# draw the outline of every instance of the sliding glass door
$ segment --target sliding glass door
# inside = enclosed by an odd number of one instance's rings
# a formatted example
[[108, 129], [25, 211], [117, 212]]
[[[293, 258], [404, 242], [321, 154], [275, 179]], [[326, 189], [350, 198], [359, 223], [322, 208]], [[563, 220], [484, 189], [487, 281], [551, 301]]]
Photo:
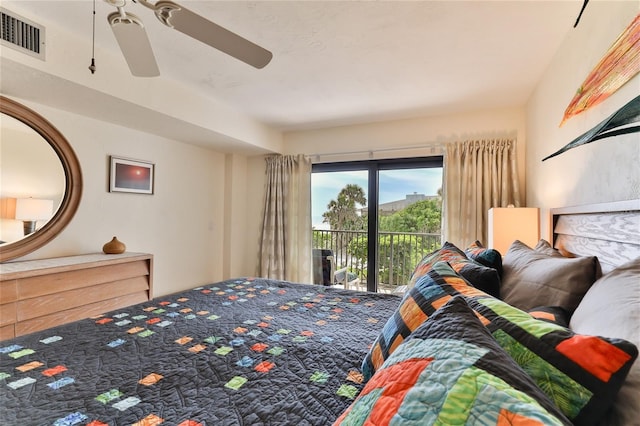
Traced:
[[[366, 214], [369, 202], [368, 170], [332, 170], [312, 173], [312, 216], [314, 257], [316, 269], [318, 265], [317, 257], [326, 254], [333, 256], [334, 270], [330, 273], [329, 283], [366, 289], [367, 265], [366, 253], [367, 249], [368, 224]], [[314, 271], [314, 276], [318, 277], [318, 271]], [[331, 252], [317, 252], [322, 249]]]
[[424, 254], [440, 246], [440, 226], [442, 171], [442, 157], [429, 157], [417, 159], [382, 160], [314, 165], [312, 177], [312, 217], [315, 254], [333, 256], [332, 284], [347, 288], [372, 291], [393, 292], [408, 281], [415, 265]]

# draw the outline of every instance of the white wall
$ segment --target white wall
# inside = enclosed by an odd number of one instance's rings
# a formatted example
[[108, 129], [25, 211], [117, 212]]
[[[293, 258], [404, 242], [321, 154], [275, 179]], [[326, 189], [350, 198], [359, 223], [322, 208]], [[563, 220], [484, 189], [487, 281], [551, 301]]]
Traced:
[[223, 277], [228, 278], [254, 275], [252, 270], [245, 270], [245, 259], [249, 256], [253, 257], [254, 253], [247, 253], [245, 237], [248, 211], [262, 208], [262, 204], [250, 202], [247, 193], [247, 157], [235, 154], [227, 154], [225, 168], [224, 218], [225, 216], [224, 230]]
[[265, 171], [266, 169], [264, 156], [254, 156], [247, 159], [247, 181], [248, 183], [246, 187], [247, 199], [246, 225], [244, 238], [245, 250], [245, 254], [243, 258], [243, 270], [246, 271], [246, 275], [255, 275], [257, 272], [257, 263], [262, 222], [262, 211], [264, 203], [266, 175]]
[[[66, 137], [81, 163], [83, 178], [82, 197], [78, 211], [71, 222], [58, 237], [42, 248], [18, 260], [45, 258], [96, 252], [100, 252], [103, 244], [115, 236], [127, 245], [127, 251], [152, 253], [154, 257], [154, 295], [161, 295], [222, 279], [224, 214], [225, 156], [214, 151], [166, 139], [32, 103], [18, 100], [47, 118]], [[114, 155], [145, 160], [155, 163], [155, 193], [151, 195], [108, 192], [108, 155]]]
[[[521, 164], [524, 168], [524, 155], [525, 123], [524, 108], [514, 108], [510, 109], [490, 110], [451, 115], [423, 117], [411, 119], [338, 127], [308, 131], [285, 133], [285, 151], [292, 154], [301, 153], [322, 155], [319, 161], [339, 161], [345, 159], [351, 160], [355, 156], [347, 155], [339, 156], [333, 155], [325, 157], [321, 154], [333, 154], [365, 151], [355, 155], [361, 159], [369, 159], [368, 151], [373, 151], [374, 158], [405, 157], [416, 155], [429, 155], [431, 150], [408, 150], [403, 148], [412, 147], [438, 145], [450, 142], [474, 138], [509, 137], [517, 138], [522, 158]], [[395, 148], [399, 150], [397, 152], [389, 151]]]
[[[605, 139], [575, 148], [545, 162], [540, 160], [567, 144], [605, 119], [630, 100], [640, 94], [640, 74], [635, 77], [602, 103], [568, 120], [563, 126], [559, 127], [565, 109], [584, 80], [617, 38], [640, 11], [640, 1], [611, 2], [589, 2], [579, 26], [572, 30], [562, 44], [527, 105], [527, 132], [526, 161], [527, 179], [526, 192], [528, 205], [542, 208], [544, 213], [550, 208], [640, 198], [640, 133]], [[549, 223], [547, 214], [542, 214], [542, 236], [549, 235]]]

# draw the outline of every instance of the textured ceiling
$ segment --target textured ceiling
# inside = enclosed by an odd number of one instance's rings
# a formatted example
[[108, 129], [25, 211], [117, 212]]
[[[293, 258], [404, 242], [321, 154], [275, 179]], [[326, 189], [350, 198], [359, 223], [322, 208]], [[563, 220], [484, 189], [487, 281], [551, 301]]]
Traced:
[[[197, 93], [215, 100], [280, 131], [299, 130], [366, 122], [524, 105], [563, 39], [570, 32], [583, 0], [553, 1], [269, 1], [178, 1], [180, 4], [272, 51], [275, 58], [263, 69], [255, 69], [161, 24], [147, 8], [130, 1], [125, 9], [139, 16], [144, 22], [164, 80], [176, 82]], [[78, 37], [91, 39], [92, 0], [64, 1], [7, 1], [1, 5], [10, 9], [13, 4], [31, 19], [49, 22]], [[98, 74], [104, 71], [105, 61], [115, 61], [108, 66], [127, 69], [105, 17], [115, 9], [104, 1], [96, 0], [96, 43], [100, 51], [113, 52], [112, 56], [97, 56]], [[87, 51], [86, 62], [68, 65], [86, 70], [91, 56]]]

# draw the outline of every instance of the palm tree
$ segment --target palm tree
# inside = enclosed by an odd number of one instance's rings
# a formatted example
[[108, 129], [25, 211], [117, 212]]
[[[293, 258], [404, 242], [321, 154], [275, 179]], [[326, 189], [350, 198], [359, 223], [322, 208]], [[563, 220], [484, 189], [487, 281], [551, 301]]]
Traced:
[[327, 211], [323, 213], [323, 223], [329, 223], [332, 230], [360, 230], [364, 229], [364, 223], [362, 218], [358, 213], [357, 205], [366, 206], [367, 201], [364, 190], [359, 185], [353, 184], [347, 184], [339, 193], [336, 200], [331, 200], [327, 206]]

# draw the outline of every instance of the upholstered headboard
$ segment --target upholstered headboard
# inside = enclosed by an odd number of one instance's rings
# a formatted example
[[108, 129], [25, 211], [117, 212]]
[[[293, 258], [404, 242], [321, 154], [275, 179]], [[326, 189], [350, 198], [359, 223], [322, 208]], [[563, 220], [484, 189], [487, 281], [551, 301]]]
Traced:
[[550, 211], [553, 227], [553, 243], [555, 248], [579, 256], [594, 255], [598, 257], [602, 268], [602, 272], [606, 273], [617, 266], [640, 256], [640, 199], [552, 209]]

